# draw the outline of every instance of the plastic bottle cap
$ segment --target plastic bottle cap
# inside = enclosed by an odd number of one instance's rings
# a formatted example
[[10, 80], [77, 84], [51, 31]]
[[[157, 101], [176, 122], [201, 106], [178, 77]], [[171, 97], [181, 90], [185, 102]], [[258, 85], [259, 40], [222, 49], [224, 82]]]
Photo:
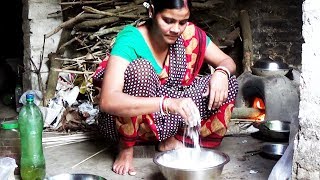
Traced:
[[1, 123], [1, 128], [4, 129], [14, 129], [18, 128], [18, 121], [16, 120], [11, 120], [9, 121], [5, 121]]
[[34, 94], [27, 94], [26, 96], [26, 100], [29, 101], [33, 101], [34, 99]]

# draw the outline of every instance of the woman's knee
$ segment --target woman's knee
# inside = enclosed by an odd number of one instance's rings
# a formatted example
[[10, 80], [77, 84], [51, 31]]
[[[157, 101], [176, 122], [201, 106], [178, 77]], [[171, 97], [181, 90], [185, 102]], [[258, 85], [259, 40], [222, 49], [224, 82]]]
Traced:
[[229, 79], [229, 84], [228, 82], [229, 86], [229, 89], [233, 90], [236, 94], [238, 91], [238, 82], [236, 78], [236, 76], [231, 76]]
[[137, 59], [130, 63], [128, 67], [125, 72], [124, 87], [124, 93], [127, 93], [131, 95], [147, 97], [155, 95], [157, 87], [159, 86], [159, 78], [150, 62], [144, 59]]

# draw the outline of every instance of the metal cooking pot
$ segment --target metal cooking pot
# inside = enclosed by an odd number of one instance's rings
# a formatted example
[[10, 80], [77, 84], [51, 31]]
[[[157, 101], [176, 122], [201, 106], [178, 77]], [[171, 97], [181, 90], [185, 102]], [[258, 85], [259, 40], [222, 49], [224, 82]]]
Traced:
[[260, 155], [269, 159], [279, 160], [281, 158], [288, 146], [288, 144], [274, 143], [266, 143], [268, 144], [264, 144], [261, 149]]
[[100, 176], [91, 174], [75, 174], [63, 173], [65, 174], [60, 174], [50, 177], [45, 178], [44, 180], [106, 180], [106, 179]]
[[266, 138], [276, 140], [285, 140], [285, 141], [289, 140], [290, 130], [290, 122], [288, 122], [277, 120], [270, 120], [268, 121], [264, 121], [256, 125], [256, 126], [261, 134], [263, 136]]
[[260, 76], [281, 75], [286, 75], [289, 71], [290, 70], [289, 65], [285, 63], [280, 61], [276, 61], [271, 59], [263, 59], [265, 60], [260, 60], [256, 61], [252, 67], [251, 67], [253, 74]]

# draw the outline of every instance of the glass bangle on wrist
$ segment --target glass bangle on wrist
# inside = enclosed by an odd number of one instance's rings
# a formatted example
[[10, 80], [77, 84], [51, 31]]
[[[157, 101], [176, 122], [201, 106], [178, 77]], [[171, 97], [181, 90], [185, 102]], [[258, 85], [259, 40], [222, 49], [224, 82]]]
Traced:
[[163, 106], [163, 102], [165, 97], [163, 95], [160, 99], [159, 106], [161, 114], [161, 115], [165, 115]]
[[170, 114], [168, 107], [168, 99], [169, 98], [165, 97], [163, 102], [164, 106], [163, 106], [165, 114]]
[[216, 72], [218, 72], [222, 73], [227, 76], [228, 79], [228, 74], [224, 71], [220, 70], [216, 70]]
[[230, 72], [226, 67], [222, 66], [219, 66], [214, 69], [217, 71], [221, 71], [225, 73], [226, 73], [227, 77], [228, 75], [228, 79], [229, 79], [231, 75]]
[[165, 96], [162, 96], [159, 103], [159, 107], [160, 109], [161, 115], [168, 115], [170, 113], [168, 107], [167, 101], [165, 101], [169, 98]]

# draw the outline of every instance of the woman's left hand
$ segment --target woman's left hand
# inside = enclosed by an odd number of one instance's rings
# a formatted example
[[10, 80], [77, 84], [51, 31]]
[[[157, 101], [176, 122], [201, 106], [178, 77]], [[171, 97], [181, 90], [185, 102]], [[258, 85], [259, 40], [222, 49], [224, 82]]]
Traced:
[[206, 96], [210, 95], [209, 99], [208, 108], [209, 110], [217, 108], [221, 106], [223, 102], [225, 102], [227, 98], [228, 94], [228, 76], [222, 72], [218, 71], [215, 71], [211, 76], [210, 83], [209, 81], [209, 86], [207, 90], [204, 94], [204, 96]]

